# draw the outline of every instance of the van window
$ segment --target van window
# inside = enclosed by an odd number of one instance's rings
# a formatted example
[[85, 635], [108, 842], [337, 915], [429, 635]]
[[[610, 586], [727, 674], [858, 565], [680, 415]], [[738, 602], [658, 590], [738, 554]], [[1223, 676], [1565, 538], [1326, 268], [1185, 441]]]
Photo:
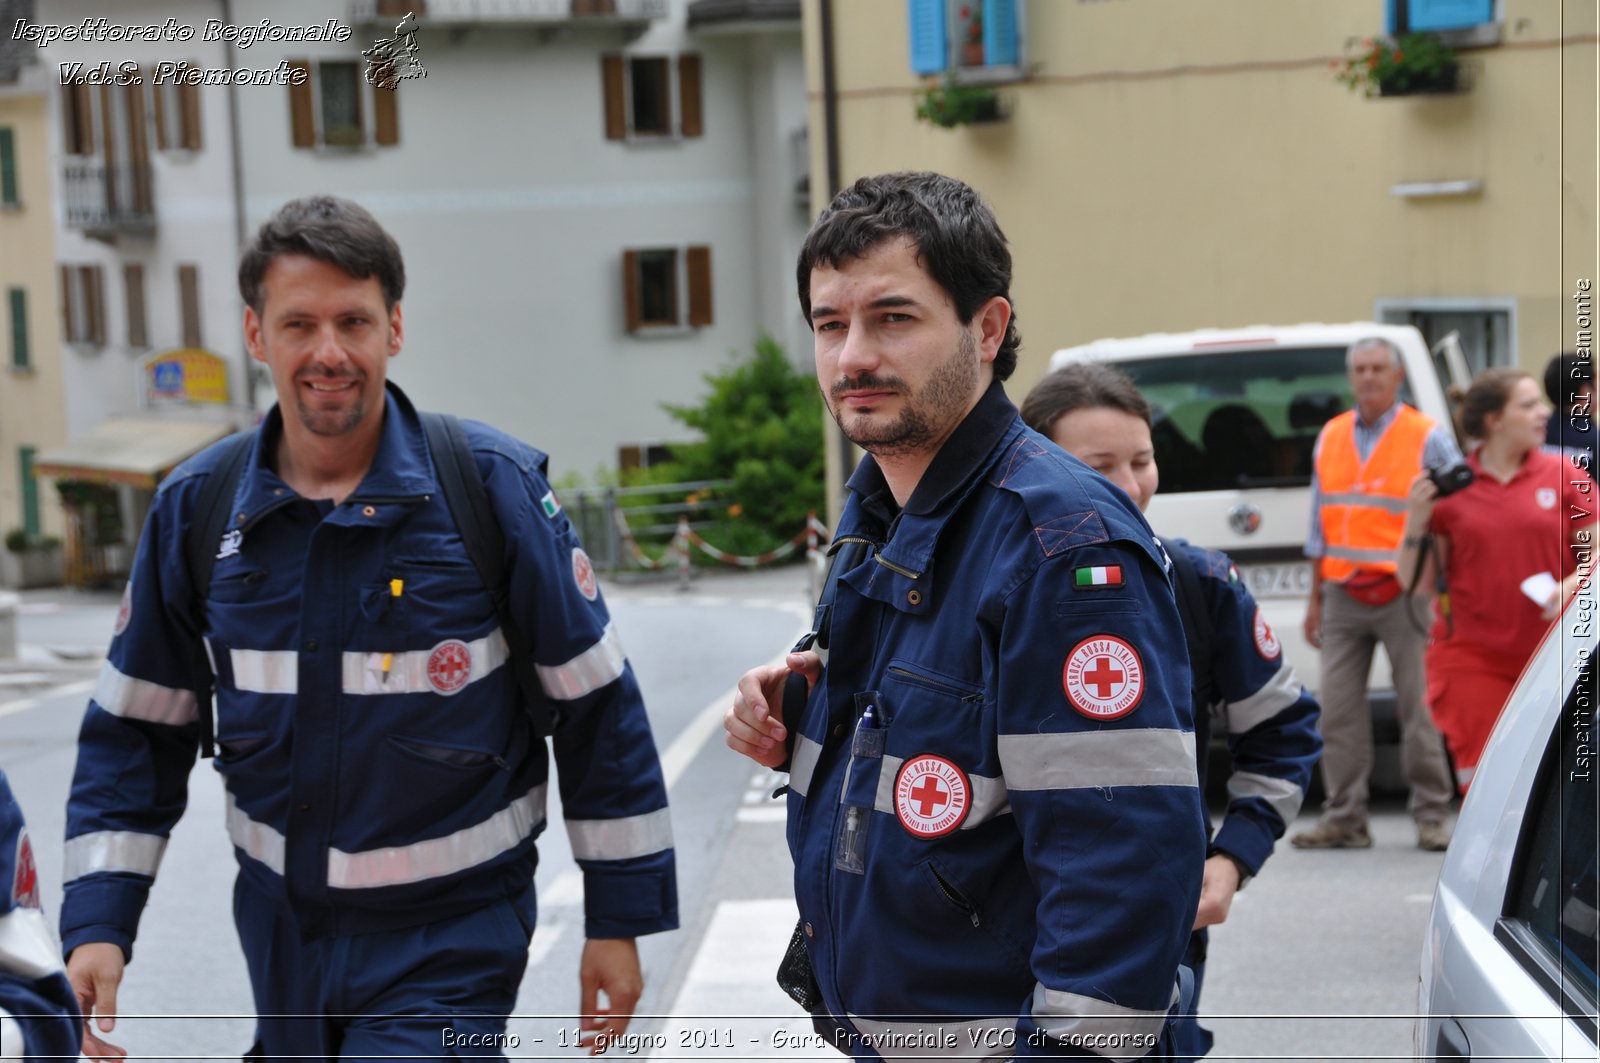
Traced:
[[1152, 404], [1152, 431], [1162, 494], [1241, 488], [1306, 486], [1310, 483], [1314, 443], [1323, 423], [1352, 405], [1344, 363], [1345, 346], [1235, 351], [1130, 360], [1116, 364], [1133, 378]]

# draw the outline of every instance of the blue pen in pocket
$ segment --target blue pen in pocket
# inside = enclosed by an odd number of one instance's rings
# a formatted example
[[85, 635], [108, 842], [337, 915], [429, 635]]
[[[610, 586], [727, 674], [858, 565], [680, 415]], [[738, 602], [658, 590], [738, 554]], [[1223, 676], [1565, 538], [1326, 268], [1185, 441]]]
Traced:
[[835, 868], [853, 874], [864, 874], [866, 845], [871, 824], [886, 737], [881, 700], [878, 691], [866, 691], [855, 694], [856, 704], [861, 711], [852, 741], [850, 762], [847, 767], [841, 798], [842, 808], [838, 823], [835, 851]]

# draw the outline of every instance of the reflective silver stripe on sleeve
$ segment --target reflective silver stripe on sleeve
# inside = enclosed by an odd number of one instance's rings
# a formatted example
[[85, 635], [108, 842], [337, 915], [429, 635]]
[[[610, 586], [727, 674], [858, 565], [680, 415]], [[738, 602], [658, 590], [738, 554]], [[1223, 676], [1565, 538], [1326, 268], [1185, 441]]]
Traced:
[[1324, 553], [1325, 557], [1356, 562], [1384, 563], [1395, 561], [1396, 550], [1374, 549], [1365, 549], [1327, 544]]
[[50, 925], [39, 908], [18, 907], [0, 916], [0, 971], [34, 980], [62, 971], [61, 951]]
[[1230, 801], [1259, 797], [1264, 799], [1285, 824], [1292, 823], [1301, 806], [1304, 794], [1301, 788], [1289, 780], [1248, 772], [1236, 772], [1229, 776], [1226, 787]]
[[887, 1060], [963, 1059], [974, 1060], [1010, 1060], [1015, 1053], [1016, 1016], [970, 1019], [966, 1021], [939, 1022], [931, 1021], [905, 1022], [886, 1022], [849, 1014], [848, 1019], [857, 1029], [876, 1054]]
[[294, 651], [273, 651], [232, 649], [228, 652], [235, 690], [269, 694], [296, 694], [298, 689], [298, 654]]
[[[1130, 1060], [1145, 1057], [1149, 1046], [1156, 1044], [1169, 1012], [1134, 1009], [1094, 997], [1050, 989], [1040, 984], [1036, 984], [1032, 1000], [1032, 1016], [1039, 1027], [1057, 1038], [1080, 1038], [1090, 1047], [1100, 1040], [1121, 1040], [1127, 1049], [1093, 1047], [1093, 1051], [1115, 1060]], [[1179, 996], [1176, 984], [1172, 993], [1174, 1003]]]
[[998, 748], [1006, 786], [1011, 791], [1056, 790], [1126, 786], [1198, 786], [1194, 733], [1171, 729], [1134, 729], [1092, 732], [999, 735]]
[[279, 875], [284, 874], [285, 858], [285, 837], [277, 829], [252, 819], [238, 807], [233, 794], [229, 791], [225, 794], [226, 806], [226, 825], [229, 836], [234, 845], [247, 855], [260, 862]]
[[670, 849], [673, 845], [669, 810], [664, 807], [650, 813], [617, 819], [567, 820], [566, 825], [574, 858], [582, 860], [621, 860], [644, 856]]
[[821, 752], [821, 745], [803, 735], [797, 735], [791, 759], [789, 787], [802, 796], [807, 796], [810, 783]]
[[530, 837], [545, 820], [546, 785], [542, 783], [484, 821], [451, 834], [406, 845], [351, 853], [332, 848], [329, 852], [328, 885], [343, 889], [371, 888], [412, 883], [447, 876], [480, 865], [512, 849]]
[[121, 831], [103, 831], [84, 834], [67, 840], [64, 847], [63, 880], [68, 883], [91, 874], [111, 872], [138, 874], [155, 878], [168, 840], [158, 835]]
[[1297, 702], [1301, 693], [1301, 686], [1291, 665], [1285, 663], [1271, 679], [1253, 694], [1241, 700], [1227, 704], [1226, 711], [1229, 732], [1236, 735], [1245, 733]]
[[[390, 653], [345, 651], [342, 655], [342, 690], [348, 695], [378, 695], [424, 693], [444, 693], [429, 679], [429, 661], [437, 647], [429, 649]], [[470, 667], [464, 683], [453, 687], [450, 693], [458, 693], [495, 671], [509, 660], [509, 651], [501, 629], [496, 628], [484, 637], [465, 643], [470, 659]], [[388, 668], [384, 668], [386, 656]]]
[[558, 700], [572, 700], [582, 697], [611, 683], [622, 675], [627, 662], [613, 623], [608, 623], [601, 638], [587, 650], [563, 664], [551, 666], [536, 665], [536, 670], [542, 687], [551, 698]]
[[[998, 816], [1011, 812], [1005, 778], [982, 776], [964, 772], [969, 784], [969, 807], [960, 829], [972, 829]], [[905, 759], [885, 754], [882, 759], [874, 806], [876, 811], [896, 816], [895, 790], [897, 777]]]
[[186, 688], [173, 688], [125, 675], [107, 660], [103, 663], [92, 698], [104, 711], [120, 717], [176, 726], [192, 723], [197, 719], [195, 692]]
[[1406, 512], [1408, 505], [1408, 499], [1404, 497], [1397, 498], [1392, 496], [1356, 493], [1334, 493], [1323, 495], [1321, 500], [1322, 506], [1337, 505], [1370, 508], [1389, 513], [1398, 514]]
[[[21, 1053], [27, 1049], [20, 1026], [4, 1008], [0, 1008], [0, 1060], [10, 1061], [24, 1058]], [[17, 1048], [17, 1054], [12, 1054], [11, 1047]]]

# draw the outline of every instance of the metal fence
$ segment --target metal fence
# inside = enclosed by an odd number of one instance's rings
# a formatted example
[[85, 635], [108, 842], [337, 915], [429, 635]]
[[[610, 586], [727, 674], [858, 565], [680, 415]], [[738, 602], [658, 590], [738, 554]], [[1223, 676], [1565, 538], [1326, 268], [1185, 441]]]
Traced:
[[569, 490], [560, 492], [561, 503], [575, 527], [595, 567], [613, 572], [628, 566], [631, 560], [622, 538], [618, 513], [622, 516], [636, 541], [643, 545], [668, 546], [680, 527], [680, 518], [687, 518], [691, 529], [697, 530], [714, 523], [715, 514], [729, 503], [724, 492], [732, 486], [732, 480], [686, 482], [643, 486]]

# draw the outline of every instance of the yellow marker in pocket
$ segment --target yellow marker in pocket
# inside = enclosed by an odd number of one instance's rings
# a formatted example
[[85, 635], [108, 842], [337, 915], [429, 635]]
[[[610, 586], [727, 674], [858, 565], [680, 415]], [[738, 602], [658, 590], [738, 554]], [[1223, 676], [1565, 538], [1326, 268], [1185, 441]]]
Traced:
[[395, 578], [390, 581], [389, 585], [391, 597], [397, 598], [401, 597], [403, 593], [404, 583], [403, 579]]
[[387, 677], [391, 669], [393, 654], [389, 652], [385, 652], [382, 656], [381, 670], [384, 676]]

